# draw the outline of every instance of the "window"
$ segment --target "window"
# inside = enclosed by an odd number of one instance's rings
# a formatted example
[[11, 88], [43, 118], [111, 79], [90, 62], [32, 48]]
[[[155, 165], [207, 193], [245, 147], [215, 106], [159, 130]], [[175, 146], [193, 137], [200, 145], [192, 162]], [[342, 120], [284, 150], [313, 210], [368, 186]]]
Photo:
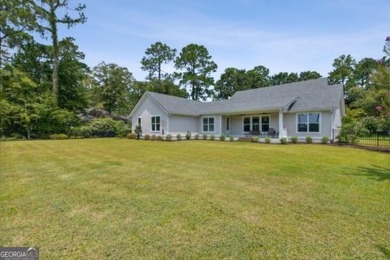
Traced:
[[244, 124], [244, 132], [249, 132], [250, 130], [250, 119], [252, 118], [248, 117], [244, 117], [243, 126]]
[[138, 125], [142, 126], [141, 125], [142, 121], [142, 118], [140, 117], [138, 117]]
[[257, 131], [260, 130], [260, 121], [259, 117], [252, 117], [252, 130], [253, 130]]
[[267, 132], [268, 132], [270, 123], [270, 116], [266, 115], [267, 116], [248, 116], [243, 118], [243, 126], [244, 132], [256, 131]]
[[214, 132], [214, 117], [204, 117], [203, 120], [203, 132]]
[[308, 128], [307, 127], [307, 115], [305, 114], [299, 114], [298, 117], [298, 132], [307, 132]]
[[230, 119], [228, 116], [226, 119], [226, 130], [229, 131], [230, 129]]
[[160, 131], [160, 116], [152, 116], [151, 119], [151, 131]]
[[262, 116], [261, 121], [262, 127], [261, 131], [264, 132], [268, 132], [269, 130], [269, 123], [270, 121], [269, 116]]
[[320, 114], [318, 113], [312, 113], [314, 114], [309, 114], [309, 132], [320, 132], [320, 126], [319, 128], [320, 120]]
[[320, 132], [320, 114], [318, 113], [312, 113], [308, 114], [298, 114], [298, 120], [297, 124], [298, 132]]

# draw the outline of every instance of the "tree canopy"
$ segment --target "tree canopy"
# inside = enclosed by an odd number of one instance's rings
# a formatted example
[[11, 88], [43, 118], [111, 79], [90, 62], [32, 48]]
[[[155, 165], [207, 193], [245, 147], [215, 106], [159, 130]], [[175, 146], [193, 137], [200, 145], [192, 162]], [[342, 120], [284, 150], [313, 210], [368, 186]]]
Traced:
[[175, 67], [181, 71], [177, 74], [180, 79], [180, 84], [185, 86], [189, 86], [189, 95], [192, 100], [205, 100], [209, 97], [211, 93], [210, 86], [214, 84], [214, 80], [210, 73], [217, 71], [217, 64], [213, 61], [211, 56], [206, 48], [202, 45], [193, 44], [189, 44], [183, 48], [181, 52], [175, 61]]

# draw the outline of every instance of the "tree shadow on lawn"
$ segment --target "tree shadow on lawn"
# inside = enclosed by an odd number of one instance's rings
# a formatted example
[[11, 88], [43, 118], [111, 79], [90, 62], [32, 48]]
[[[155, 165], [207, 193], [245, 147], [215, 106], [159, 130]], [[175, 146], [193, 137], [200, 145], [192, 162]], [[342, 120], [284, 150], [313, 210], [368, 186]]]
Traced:
[[390, 250], [388, 249], [384, 246], [380, 245], [376, 245], [379, 250], [387, 257], [390, 257]]
[[357, 173], [356, 173], [352, 175], [360, 176], [364, 176], [371, 177], [371, 179], [374, 179], [378, 181], [383, 181], [390, 180], [390, 168], [381, 167], [381, 166], [374, 165], [371, 167], [360, 167], [357, 169], [361, 172]]

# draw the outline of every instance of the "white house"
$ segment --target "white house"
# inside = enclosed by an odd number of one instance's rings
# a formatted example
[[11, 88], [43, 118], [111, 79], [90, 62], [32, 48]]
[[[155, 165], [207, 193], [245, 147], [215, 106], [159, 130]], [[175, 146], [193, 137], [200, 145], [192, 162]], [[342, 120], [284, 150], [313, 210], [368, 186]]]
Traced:
[[195, 101], [177, 97], [150, 92], [145, 93], [130, 113], [133, 129], [140, 123], [143, 134], [158, 135], [167, 135], [186, 134], [188, 130], [193, 134], [205, 134], [219, 136], [223, 134], [227, 136], [237, 136], [258, 135], [262, 136], [271, 135], [278, 138], [296, 136], [303, 138], [311, 135], [315, 140], [325, 136], [333, 138], [333, 130], [341, 127], [341, 119], [345, 112], [343, 85], [329, 85], [327, 78], [318, 79], [267, 87], [236, 92], [229, 100], [206, 102]]

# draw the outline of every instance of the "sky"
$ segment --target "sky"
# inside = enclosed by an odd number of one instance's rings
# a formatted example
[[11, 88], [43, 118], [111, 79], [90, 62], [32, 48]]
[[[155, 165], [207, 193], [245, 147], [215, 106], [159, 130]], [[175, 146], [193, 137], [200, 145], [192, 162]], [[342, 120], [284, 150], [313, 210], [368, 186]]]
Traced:
[[[217, 72], [211, 75], [217, 80], [226, 68], [250, 69], [261, 64], [270, 69], [270, 75], [281, 72], [298, 72], [310, 70], [316, 71], [326, 77], [332, 69], [333, 60], [343, 54], [350, 54], [357, 60], [367, 57], [380, 58], [385, 55], [382, 51], [386, 36], [390, 36], [390, 0], [384, 0], [109, 0], [69, 0], [69, 6], [73, 7], [80, 3], [86, 4], [87, 23], [70, 28], [60, 26], [59, 37], [74, 37], [79, 48], [86, 56], [84, 62], [93, 67], [103, 61], [117, 64], [128, 69], [137, 80], [144, 80], [147, 73], [141, 70], [140, 61], [151, 44], [161, 41], [179, 52], [187, 45], [193, 43], [205, 46], [218, 66]], [[173, 64], [167, 64], [162, 69], [167, 72], [174, 71]]]

